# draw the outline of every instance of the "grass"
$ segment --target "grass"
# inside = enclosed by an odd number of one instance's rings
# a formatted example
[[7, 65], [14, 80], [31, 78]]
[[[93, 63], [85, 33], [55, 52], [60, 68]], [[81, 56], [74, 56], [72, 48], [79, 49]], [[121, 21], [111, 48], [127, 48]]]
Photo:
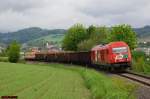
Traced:
[[67, 67], [60, 64], [53, 64], [55, 65], [51, 65], [54, 66], [56, 68], [61, 68], [66, 69], [77, 72], [81, 75], [84, 80], [85, 86], [90, 90], [93, 97], [91, 98], [96, 99], [134, 99], [137, 97], [134, 94], [135, 89], [136, 91], [137, 86], [122, 79], [114, 77], [111, 78], [107, 76], [102, 73], [100, 73], [94, 70], [90, 69], [83, 68], [74, 66], [75, 65], [70, 66], [70, 65]]
[[[150, 77], [150, 61], [146, 61], [145, 64], [144, 68], [145, 74], [149, 75]], [[150, 58], [150, 57], [149, 56], [149, 58]]]
[[0, 62], [8, 62], [8, 57], [0, 57]]
[[[0, 57], [0, 62], [9, 62], [8, 57]], [[23, 59], [19, 59], [18, 62], [19, 63], [25, 63], [27, 62]]]
[[84, 76], [86, 83], [88, 87], [91, 91], [94, 97], [94, 99], [134, 99], [134, 97], [133, 93], [135, 89], [135, 86], [131, 85], [132, 84], [127, 84], [124, 80], [118, 79], [117, 78], [109, 79], [105, 76], [103, 75], [99, 75], [97, 72], [93, 71], [87, 71], [89, 72], [85, 72]]
[[89, 99], [90, 97], [90, 93], [88, 89], [84, 86], [84, 81], [81, 76], [77, 73], [69, 70], [54, 68], [54, 67], [30, 65], [26, 64], [16, 64], [4, 63], [0, 63], [1, 72], [0, 73], [0, 96], [5, 95], [16, 95], [20, 98], [18, 99]]
[[134, 93], [136, 86], [123, 80], [119, 78], [111, 78], [103, 74], [91, 69], [88, 69], [71, 65], [65, 66], [62, 64], [38, 64], [34, 65], [24, 64], [16, 64], [4, 63], [0, 63], [0, 67], [2, 72], [0, 72], [0, 96], [3, 95], [17, 95], [22, 99], [135, 99]]

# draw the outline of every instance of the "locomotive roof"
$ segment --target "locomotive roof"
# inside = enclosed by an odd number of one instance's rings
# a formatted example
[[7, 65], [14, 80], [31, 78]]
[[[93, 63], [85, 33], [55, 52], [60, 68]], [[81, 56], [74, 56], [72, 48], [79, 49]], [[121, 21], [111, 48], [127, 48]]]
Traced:
[[122, 46], [127, 46], [127, 44], [126, 43], [122, 41], [117, 41], [119, 42], [112, 42], [108, 44], [113, 47]]
[[116, 42], [110, 42], [110, 43], [105, 45], [101, 45], [101, 44], [96, 46], [92, 48], [92, 50], [96, 50], [102, 48], [106, 48], [110, 46], [113, 47], [122, 46], [126, 46], [128, 45], [124, 42], [122, 41], [118, 41]]

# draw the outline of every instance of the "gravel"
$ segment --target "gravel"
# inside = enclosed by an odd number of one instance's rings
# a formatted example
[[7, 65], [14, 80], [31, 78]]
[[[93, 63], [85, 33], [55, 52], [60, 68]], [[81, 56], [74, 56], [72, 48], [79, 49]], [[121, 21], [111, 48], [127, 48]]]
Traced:
[[136, 93], [137, 99], [150, 99], [150, 87], [144, 86], [143, 85], [139, 86], [139, 87], [136, 91]]

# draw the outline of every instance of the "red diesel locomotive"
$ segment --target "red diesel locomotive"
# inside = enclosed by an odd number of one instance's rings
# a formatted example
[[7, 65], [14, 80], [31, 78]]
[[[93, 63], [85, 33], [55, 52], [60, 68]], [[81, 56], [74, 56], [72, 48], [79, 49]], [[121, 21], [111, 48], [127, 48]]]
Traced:
[[128, 46], [125, 42], [119, 41], [121, 42], [112, 42], [106, 45], [99, 45], [93, 48], [92, 47], [91, 54], [91, 60], [93, 64], [98, 64], [110, 67], [115, 67], [113, 68], [117, 67], [126, 68], [130, 66], [131, 64], [131, 55], [130, 50]]
[[98, 45], [91, 49], [91, 51], [87, 52], [71, 52], [67, 51], [57, 52], [43, 52], [45, 53], [39, 52], [35, 53], [34, 57], [32, 59], [26, 56], [25, 59], [28, 60], [44, 61], [49, 62], [59, 62], [68, 63], [81, 64], [98, 65], [105, 68], [111, 68], [109, 69], [116, 68], [122, 68], [124, 69], [130, 66], [131, 66], [131, 55], [130, 50], [128, 46], [125, 42], [119, 41], [117, 42], [112, 42], [108, 44], [104, 45]]

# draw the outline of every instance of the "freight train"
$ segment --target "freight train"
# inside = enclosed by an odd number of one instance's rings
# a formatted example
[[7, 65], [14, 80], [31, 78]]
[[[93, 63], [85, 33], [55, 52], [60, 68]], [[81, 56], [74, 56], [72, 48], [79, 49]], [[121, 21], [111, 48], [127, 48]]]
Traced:
[[100, 67], [111, 69], [125, 69], [131, 66], [131, 62], [132, 58], [131, 57], [131, 53], [129, 47], [126, 43], [122, 41], [117, 41], [119, 42], [112, 42], [108, 44], [104, 45], [98, 45], [91, 49], [91, 51], [83, 52], [79, 51], [81, 52], [64, 51], [58, 52], [40, 52], [32, 53], [32, 56], [27, 55], [25, 58], [26, 60], [30, 60], [52, 62], [70, 63], [75, 64], [92, 65], [98, 65]]

